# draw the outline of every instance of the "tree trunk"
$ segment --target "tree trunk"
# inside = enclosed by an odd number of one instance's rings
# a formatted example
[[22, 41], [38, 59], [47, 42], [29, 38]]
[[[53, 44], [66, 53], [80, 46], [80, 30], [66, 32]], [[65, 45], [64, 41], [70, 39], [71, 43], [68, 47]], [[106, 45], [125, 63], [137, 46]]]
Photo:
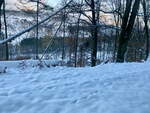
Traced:
[[[131, 10], [132, 4], [132, 0], [127, 0], [126, 5], [125, 13], [123, 19], [122, 28], [121, 26], [122, 30], [119, 38], [119, 43], [117, 55], [117, 61], [115, 62], [124, 62], [124, 60], [125, 54], [127, 50], [128, 42], [130, 38], [134, 24], [136, 17], [137, 14], [139, 9], [140, 1], [142, 0], [135, 0], [132, 10]], [[130, 14], [131, 11], [131, 15]]]
[[37, 4], [36, 5], [37, 9], [36, 16], [36, 21], [37, 25], [36, 30], [36, 39], [35, 44], [36, 56], [35, 55], [36, 60], [39, 59], [39, 55], [38, 57], [39, 53], [39, 46], [38, 48], [39, 40], [39, 23], [38, 25], [39, 21], [39, 0], [37, 0]]
[[97, 44], [98, 34], [98, 30], [96, 25], [97, 25], [96, 17], [95, 6], [94, 0], [91, 0], [91, 4], [92, 14], [92, 24], [93, 26], [91, 34], [92, 36], [92, 40], [93, 38], [92, 43], [92, 48], [91, 61], [91, 65], [92, 67], [96, 66], [97, 56]]
[[[5, 0], [3, 0], [3, 3], [1, 5], [3, 4], [3, 11], [4, 19], [5, 33], [5, 38], [7, 39], [8, 38], [7, 31], [7, 24], [6, 17], [5, 4]], [[9, 60], [9, 50], [8, 43], [5, 44], [6, 49], [5, 53], [6, 51], [6, 60]]]
[[146, 55], [145, 60], [147, 60], [149, 56], [149, 34], [148, 21], [147, 9], [146, 2], [147, 1], [143, 0], [143, 4], [141, 5], [143, 5], [144, 17], [145, 29], [146, 43]]

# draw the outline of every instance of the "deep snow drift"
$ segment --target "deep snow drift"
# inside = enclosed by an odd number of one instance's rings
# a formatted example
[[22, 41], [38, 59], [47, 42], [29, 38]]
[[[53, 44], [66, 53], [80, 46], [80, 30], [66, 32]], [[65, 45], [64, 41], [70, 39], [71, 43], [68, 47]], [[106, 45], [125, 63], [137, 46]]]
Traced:
[[85, 68], [76, 68], [60, 67], [56, 67], [44, 68], [40, 69], [37, 67], [30, 67], [34, 64], [28, 64], [20, 68], [18, 62], [0, 62], [0, 66], [4, 67], [8, 65], [7, 73], [0, 74], [0, 113], [150, 113], [150, 63], [133, 63], [117, 64], [113, 64], [101, 65], [94, 68], [87, 67]]

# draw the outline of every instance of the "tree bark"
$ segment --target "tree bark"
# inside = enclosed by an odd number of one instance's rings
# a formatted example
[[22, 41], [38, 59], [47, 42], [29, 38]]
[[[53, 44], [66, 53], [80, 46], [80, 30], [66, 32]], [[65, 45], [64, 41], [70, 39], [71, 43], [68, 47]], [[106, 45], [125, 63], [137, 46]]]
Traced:
[[[125, 54], [127, 50], [128, 42], [130, 38], [134, 24], [139, 8], [140, 2], [142, 0], [135, 0], [132, 8], [132, 0], [127, 0], [126, 5], [125, 13], [123, 19], [122, 27], [120, 28], [122, 28], [121, 33], [119, 39], [119, 43], [117, 55], [117, 59], [116, 62], [124, 62], [124, 60]], [[131, 11], [131, 15], [130, 13]]]
[[145, 30], [146, 44], [146, 55], [145, 60], [147, 60], [149, 56], [149, 34], [148, 21], [147, 8], [146, 4], [146, 0], [143, 0], [142, 6], [143, 5], [144, 16]]
[[93, 38], [92, 43], [92, 47], [91, 60], [91, 65], [92, 67], [96, 66], [97, 56], [97, 46], [98, 34], [98, 30], [96, 24], [97, 26], [96, 15], [95, 8], [95, 4], [94, 0], [91, 0], [91, 4], [92, 14], [92, 24], [93, 26], [91, 34], [92, 36], [92, 40]]

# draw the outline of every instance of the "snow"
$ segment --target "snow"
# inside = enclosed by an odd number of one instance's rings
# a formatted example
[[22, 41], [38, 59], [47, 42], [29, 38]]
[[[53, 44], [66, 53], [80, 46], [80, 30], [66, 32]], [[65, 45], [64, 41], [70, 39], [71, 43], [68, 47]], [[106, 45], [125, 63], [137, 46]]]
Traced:
[[0, 66], [3, 67], [7, 66], [7, 73], [0, 73], [0, 113], [150, 113], [150, 79], [150, 62], [140, 63], [134, 63], [114, 64], [110, 64], [100, 65], [94, 68], [88, 67], [82, 68], [60, 67], [61, 66], [56, 67], [44, 68], [35, 67], [33, 62], [26, 61], [24, 68], [20, 67], [20, 63], [16, 61], [9, 62], [0, 62]]

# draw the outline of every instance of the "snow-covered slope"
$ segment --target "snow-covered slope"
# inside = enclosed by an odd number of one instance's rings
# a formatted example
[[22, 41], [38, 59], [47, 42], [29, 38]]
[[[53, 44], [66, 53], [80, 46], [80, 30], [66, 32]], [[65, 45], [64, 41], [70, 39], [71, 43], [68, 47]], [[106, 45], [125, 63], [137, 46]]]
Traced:
[[[0, 113], [150, 113], [150, 67], [150, 63], [133, 63], [117, 64], [113, 64], [101, 65], [94, 68], [87, 67], [85, 68], [78, 68], [58, 67], [44, 68], [40, 69], [37, 67], [31, 68], [29, 64], [23, 69], [18, 67], [18, 63], [9, 63], [7, 73], [0, 75]], [[1, 62], [0, 65], [3, 66], [8, 63]]]

